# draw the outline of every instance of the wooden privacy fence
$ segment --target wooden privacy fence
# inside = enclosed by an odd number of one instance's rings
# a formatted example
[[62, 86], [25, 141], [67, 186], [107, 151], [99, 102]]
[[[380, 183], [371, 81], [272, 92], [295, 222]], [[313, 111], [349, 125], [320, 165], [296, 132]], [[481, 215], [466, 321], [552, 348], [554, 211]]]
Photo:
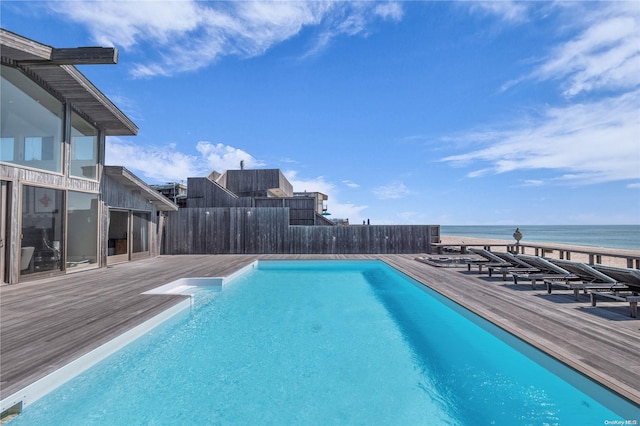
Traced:
[[351, 254], [431, 253], [431, 243], [439, 241], [439, 225], [306, 226], [289, 226], [289, 208], [242, 208], [186, 208], [168, 214], [165, 225], [165, 236], [163, 246], [163, 254]]

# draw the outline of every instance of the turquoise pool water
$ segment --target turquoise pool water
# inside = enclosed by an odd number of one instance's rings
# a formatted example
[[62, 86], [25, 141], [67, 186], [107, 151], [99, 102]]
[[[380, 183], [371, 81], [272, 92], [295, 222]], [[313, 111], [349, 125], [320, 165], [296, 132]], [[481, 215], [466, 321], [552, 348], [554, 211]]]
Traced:
[[540, 425], [544, 424], [583, 425], [636, 419], [638, 407], [634, 406], [380, 262], [372, 261], [266, 261], [231, 281], [222, 292], [201, 289], [196, 293], [194, 309], [169, 321], [26, 408], [11, 425], [203, 425], [207, 424], [274, 425]]

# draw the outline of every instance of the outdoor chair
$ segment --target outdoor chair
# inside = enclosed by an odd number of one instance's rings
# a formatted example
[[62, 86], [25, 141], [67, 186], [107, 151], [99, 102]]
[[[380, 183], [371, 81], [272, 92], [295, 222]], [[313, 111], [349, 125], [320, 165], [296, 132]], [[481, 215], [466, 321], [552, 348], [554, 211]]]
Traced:
[[536, 289], [536, 284], [538, 280], [577, 280], [579, 278], [568, 271], [552, 263], [548, 259], [541, 257], [532, 255], [520, 254], [516, 254], [515, 257], [523, 261], [537, 269], [538, 270], [533, 271], [517, 272], [515, 271], [511, 273], [514, 280], [514, 284], [518, 284], [518, 280], [522, 278], [531, 280], [532, 289]]
[[580, 283], [575, 280], [553, 280], [545, 279], [544, 281], [547, 287], [547, 292], [550, 294], [554, 285], [572, 289], [577, 301], [581, 290], [586, 294], [590, 290], [597, 290], [620, 291], [629, 290], [628, 286], [584, 263], [560, 259], [550, 259], [552, 263], [568, 271], [579, 278]]
[[640, 270], [629, 268], [623, 268], [601, 265], [594, 265], [593, 268], [602, 273], [615, 279], [620, 283], [624, 283], [629, 287], [629, 291], [624, 291], [616, 290], [612, 291], [594, 290], [589, 291], [591, 299], [591, 305], [595, 307], [597, 298], [602, 298], [629, 303], [630, 309], [630, 316], [637, 319], [637, 307], [640, 300]]
[[503, 272], [503, 278], [506, 279], [506, 268], [513, 265], [510, 263], [505, 261], [488, 250], [483, 249], [469, 248], [468, 251], [483, 258], [484, 259], [472, 260], [467, 261], [467, 268], [470, 272], [473, 265], [478, 268], [478, 274], [482, 273], [482, 268], [486, 267], [488, 271], [489, 277], [491, 277], [494, 269], [500, 268]]

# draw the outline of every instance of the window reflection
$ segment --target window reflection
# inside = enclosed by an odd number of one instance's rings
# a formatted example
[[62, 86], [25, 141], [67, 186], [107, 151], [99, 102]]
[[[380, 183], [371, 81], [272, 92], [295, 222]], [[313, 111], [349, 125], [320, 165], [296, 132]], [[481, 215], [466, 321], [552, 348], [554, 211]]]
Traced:
[[19, 71], [13, 68], [2, 65], [1, 70], [1, 82], [0, 89], [2, 93], [0, 109], [3, 113], [0, 122], [0, 134], [2, 145], [0, 149], [0, 161], [60, 173], [62, 165], [61, 161], [64, 108], [62, 103]]
[[74, 268], [88, 267], [97, 263], [98, 231], [98, 195], [92, 194], [69, 191], [68, 195], [67, 244], [66, 263], [67, 269]]
[[133, 214], [133, 253], [147, 252], [149, 249], [148, 241], [149, 239], [148, 235], [149, 223], [149, 213], [135, 212]]
[[70, 174], [73, 176], [83, 177], [91, 179], [96, 179], [96, 171], [98, 160], [98, 131], [85, 120], [75, 113], [72, 113], [71, 124], [72, 124], [71, 135], [71, 145]]
[[62, 211], [64, 192], [60, 190], [24, 185], [22, 193], [23, 201], [22, 222], [21, 257], [21, 274], [25, 275], [40, 272], [61, 270], [62, 248], [62, 232], [63, 216]]
[[8, 162], [12, 162], [14, 159], [14, 138], [6, 137], [2, 137], [0, 140], [0, 161]]

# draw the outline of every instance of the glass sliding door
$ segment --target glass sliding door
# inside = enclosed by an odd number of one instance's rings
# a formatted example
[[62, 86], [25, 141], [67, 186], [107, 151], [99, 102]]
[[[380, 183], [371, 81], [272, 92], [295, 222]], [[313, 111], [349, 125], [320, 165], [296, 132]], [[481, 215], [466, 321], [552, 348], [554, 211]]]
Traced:
[[149, 257], [150, 253], [149, 245], [150, 245], [149, 239], [150, 215], [148, 212], [139, 212], [127, 210], [118, 210], [112, 209], [109, 213], [108, 264]]
[[5, 181], [0, 181], [0, 283], [6, 283], [8, 280], [6, 269], [6, 257], [7, 237], [7, 231], [6, 224], [7, 226], [8, 208], [7, 196], [8, 192], [9, 182]]
[[137, 255], [140, 254], [149, 255], [149, 213], [143, 212], [133, 212], [132, 219], [132, 231], [133, 254]]
[[129, 237], [130, 233], [129, 228], [129, 211], [111, 210], [109, 212], [108, 241], [108, 264], [113, 263], [127, 261], [129, 260]]
[[22, 276], [42, 272], [52, 272], [62, 270], [62, 263], [63, 255], [62, 250], [63, 234], [63, 221], [64, 191], [55, 189], [24, 185], [22, 191], [22, 227], [21, 250], [21, 269], [20, 273]]
[[67, 216], [67, 236], [66, 267], [68, 271], [95, 266], [97, 266], [98, 240], [98, 195], [94, 194], [69, 191], [68, 193]]

